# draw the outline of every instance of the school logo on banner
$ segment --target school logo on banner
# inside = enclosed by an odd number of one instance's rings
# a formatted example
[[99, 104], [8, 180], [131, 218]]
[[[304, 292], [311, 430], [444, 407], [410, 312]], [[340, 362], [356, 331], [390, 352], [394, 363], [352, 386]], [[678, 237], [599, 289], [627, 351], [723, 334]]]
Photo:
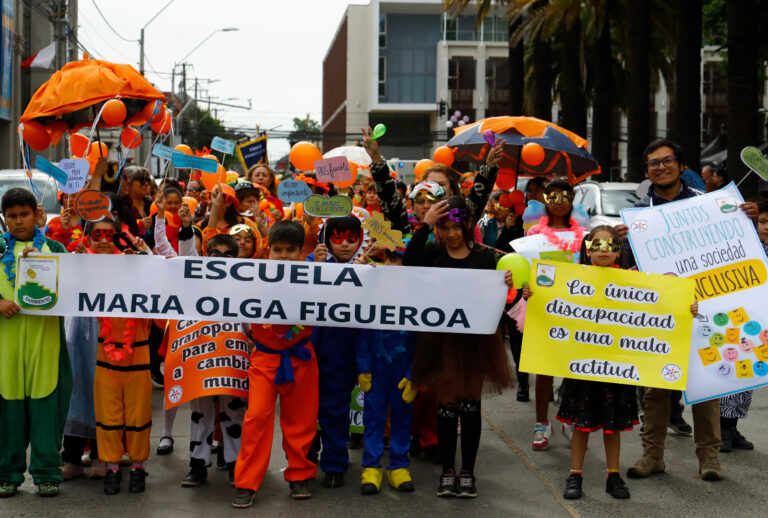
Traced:
[[533, 295], [527, 302], [520, 370], [543, 375], [673, 389], [684, 389], [688, 367], [688, 346], [692, 323], [690, 307], [694, 300], [694, 283], [690, 280], [658, 275], [649, 275], [637, 272], [565, 263], [534, 261]]
[[55, 256], [35, 256], [25, 259], [23, 267], [17, 266], [16, 287], [16, 300], [21, 308], [31, 310], [41, 310], [53, 308], [58, 300], [58, 286], [59, 258]]

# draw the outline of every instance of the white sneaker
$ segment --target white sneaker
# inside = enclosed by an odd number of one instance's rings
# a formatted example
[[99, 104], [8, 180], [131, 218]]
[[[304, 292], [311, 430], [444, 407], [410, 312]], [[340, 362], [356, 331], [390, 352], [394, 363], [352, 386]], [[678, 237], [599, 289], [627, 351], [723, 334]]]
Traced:
[[548, 449], [551, 436], [553, 432], [553, 426], [549, 423], [541, 423], [537, 422], [534, 428], [534, 436], [532, 444], [532, 450], [541, 451]]
[[569, 442], [571, 441], [573, 434], [574, 426], [563, 423], [561, 423], [561, 430], [562, 434], [566, 437]]

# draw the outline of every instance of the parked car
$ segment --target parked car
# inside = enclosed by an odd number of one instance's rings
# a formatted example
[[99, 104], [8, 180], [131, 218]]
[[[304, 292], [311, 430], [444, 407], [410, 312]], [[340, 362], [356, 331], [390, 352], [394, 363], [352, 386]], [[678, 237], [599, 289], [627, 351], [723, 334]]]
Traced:
[[[61, 205], [57, 199], [58, 185], [56, 181], [51, 177], [33, 168], [32, 173], [32, 180], [35, 186], [44, 196], [42, 202], [43, 208], [47, 215], [48, 222], [54, 217], [59, 215], [61, 211]], [[10, 189], [16, 187], [20, 187], [29, 189], [29, 184], [25, 170], [21, 169], [12, 169], [8, 170], [0, 170], [0, 199]], [[1, 214], [0, 217], [0, 230], [6, 232], [7, 228]]]
[[600, 225], [607, 225], [614, 226], [622, 223], [620, 210], [631, 207], [640, 199], [636, 193], [639, 184], [630, 182], [625, 183], [613, 182], [591, 182], [587, 181], [575, 186], [574, 204], [584, 205], [590, 216], [590, 229]]

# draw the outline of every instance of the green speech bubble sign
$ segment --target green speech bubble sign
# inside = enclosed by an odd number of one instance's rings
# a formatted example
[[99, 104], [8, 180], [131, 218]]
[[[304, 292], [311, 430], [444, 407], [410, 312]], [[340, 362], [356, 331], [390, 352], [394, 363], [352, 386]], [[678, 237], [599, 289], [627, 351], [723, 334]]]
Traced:
[[745, 147], [741, 152], [741, 161], [765, 180], [768, 180], [768, 159], [765, 158], [758, 148], [753, 147]]
[[313, 217], [341, 217], [349, 215], [352, 211], [353, 205], [351, 198], [341, 195], [329, 197], [318, 195], [311, 195], [304, 200], [304, 211], [309, 215]]

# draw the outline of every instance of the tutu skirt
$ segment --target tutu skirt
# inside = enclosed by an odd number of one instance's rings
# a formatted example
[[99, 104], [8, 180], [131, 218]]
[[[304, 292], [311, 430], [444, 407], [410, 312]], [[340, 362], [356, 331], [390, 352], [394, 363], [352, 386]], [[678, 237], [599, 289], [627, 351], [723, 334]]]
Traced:
[[569, 425], [573, 425], [576, 430], [591, 432], [604, 429], [606, 433], [618, 432], [631, 430], [635, 424], [639, 424], [636, 394], [636, 387], [631, 385], [570, 379], [564, 379], [560, 408], [557, 415], [557, 419]]

